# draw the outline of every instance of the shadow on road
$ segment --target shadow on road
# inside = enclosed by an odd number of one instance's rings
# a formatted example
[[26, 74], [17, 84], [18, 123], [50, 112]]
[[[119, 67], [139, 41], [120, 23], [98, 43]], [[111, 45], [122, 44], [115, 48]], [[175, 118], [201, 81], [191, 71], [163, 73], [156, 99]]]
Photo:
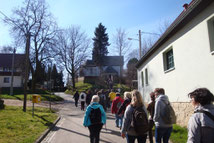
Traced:
[[[89, 135], [84, 134], [73, 130], [68, 129], [61, 127], [57, 127], [57, 126], [53, 129], [56, 131], [61, 129], [66, 131], [74, 133], [88, 138], [89, 141], [90, 139]], [[101, 139], [99, 140], [105, 143], [111, 143], [111, 142]]]

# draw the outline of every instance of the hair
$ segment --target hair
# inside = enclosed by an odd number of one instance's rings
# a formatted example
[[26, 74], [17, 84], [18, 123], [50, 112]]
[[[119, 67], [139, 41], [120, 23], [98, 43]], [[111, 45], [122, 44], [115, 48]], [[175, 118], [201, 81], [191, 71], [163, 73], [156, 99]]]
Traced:
[[155, 93], [153, 92], [151, 92], [150, 95], [151, 100], [154, 101], [155, 101]]
[[132, 94], [131, 96], [131, 92], [124, 92], [124, 99], [126, 99], [131, 98]]
[[156, 88], [154, 92], [156, 92], [160, 94], [164, 94], [163, 95], [165, 94], [165, 90], [162, 88]]
[[132, 97], [131, 104], [132, 105], [136, 107], [137, 106], [138, 107], [144, 105], [143, 102], [142, 96], [141, 95], [139, 91], [137, 90], [133, 90], [131, 93]]
[[195, 102], [197, 102], [201, 104], [202, 106], [207, 104], [211, 104], [214, 100], [214, 95], [206, 88], [199, 88], [189, 93], [188, 95], [190, 98], [194, 98]]
[[91, 101], [92, 102], [99, 102], [100, 98], [98, 95], [93, 95]]
[[120, 93], [118, 92], [117, 91], [116, 96], [120, 96]]

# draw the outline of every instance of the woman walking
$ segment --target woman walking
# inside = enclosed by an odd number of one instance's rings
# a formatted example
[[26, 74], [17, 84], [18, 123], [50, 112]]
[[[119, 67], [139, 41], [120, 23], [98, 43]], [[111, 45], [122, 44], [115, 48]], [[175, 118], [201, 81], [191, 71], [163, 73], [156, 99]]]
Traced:
[[[144, 123], [148, 125], [148, 121], [147, 117], [146, 110], [145, 106], [144, 106], [142, 97], [139, 91], [135, 90], [131, 92], [132, 96], [132, 99], [130, 105], [128, 105], [125, 111], [124, 117], [124, 121], [122, 127], [121, 135], [124, 139], [126, 136], [127, 142], [128, 143], [134, 143], [137, 138], [138, 143], [144, 143], [146, 142], [147, 134], [146, 132], [137, 132], [135, 128], [132, 123], [133, 123], [134, 113], [137, 110], [135, 109], [140, 109], [145, 113], [143, 118], [145, 118], [147, 123]], [[146, 125], [145, 128], [147, 128]]]

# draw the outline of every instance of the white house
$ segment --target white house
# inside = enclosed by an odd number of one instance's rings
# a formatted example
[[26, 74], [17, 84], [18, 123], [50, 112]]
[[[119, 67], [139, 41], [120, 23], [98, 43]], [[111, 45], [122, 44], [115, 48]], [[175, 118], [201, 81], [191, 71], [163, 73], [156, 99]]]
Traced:
[[147, 103], [150, 99], [149, 98], [149, 93], [159, 86], [165, 89], [166, 95], [168, 95], [170, 101], [172, 102], [178, 116], [178, 124], [186, 125], [189, 118], [193, 111], [193, 109], [189, 102], [188, 93], [199, 87], [205, 87], [209, 89], [214, 94], [214, 0], [194, 0], [188, 5], [184, 5], [185, 9], [183, 11], [148, 52], [145, 56], [143, 56], [137, 64], [138, 74], [138, 88]]
[[[3, 87], [9, 87], [11, 86], [11, 82], [12, 74], [11, 75], [12, 68], [12, 64], [13, 54], [0, 54], [0, 88]], [[15, 54], [14, 57], [14, 78], [13, 87], [22, 87], [23, 83], [22, 72], [21, 68], [23, 64], [24, 59], [24, 55], [22, 54]]]
[[[112, 80], [110, 81], [115, 82], [117, 80], [121, 73], [124, 62], [123, 60], [123, 56], [105, 56], [104, 55], [102, 64], [101, 66], [103, 71], [101, 76], [105, 78], [106, 81]], [[92, 83], [96, 83], [96, 81], [98, 81], [101, 73], [100, 69], [95, 63], [93, 60], [87, 60], [85, 64], [82, 68], [82, 74], [81, 74], [84, 78], [84, 82]]]

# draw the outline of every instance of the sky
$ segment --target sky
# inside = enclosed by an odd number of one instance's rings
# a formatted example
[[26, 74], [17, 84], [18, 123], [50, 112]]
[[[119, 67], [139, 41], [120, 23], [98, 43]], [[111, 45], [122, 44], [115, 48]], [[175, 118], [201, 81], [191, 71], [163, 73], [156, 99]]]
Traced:
[[[45, 0], [49, 6], [49, 10], [53, 15], [58, 24], [62, 28], [68, 28], [69, 26], [76, 25], [80, 26], [82, 31], [85, 31], [89, 38], [93, 39], [95, 29], [100, 22], [107, 28], [106, 32], [108, 33], [109, 37], [109, 41], [111, 44], [109, 47], [110, 55], [115, 55], [115, 53], [111, 52], [113, 45], [112, 41], [113, 37], [116, 33], [116, 29], [120, 28], [125, 29], [129, 37], [138, 39], [138, 30], [145, 32], [150, 32], [159, 33], [159, 26], [163, 24], [165, 20], [166, 21], [173, 22], [178, 15], [183, 11], [183, 4], [192, 2], [189, 0]], [[4, 13], [5, 15], [10, 16], [12, 15], [12, 11], [14, 8], [22, 6], [23, 0], [0, 0], [0, 11]], [[2, 22], [3, 15], [0, 15], [0, 47], [7, 45], [11, 45], [13, 42], [9, 32], [9, 27]], [[138, 45], [138, 41], [132, 41], [132, 49], [136, 48]], [[144, 36], [142, 34], [142, 39]]]

